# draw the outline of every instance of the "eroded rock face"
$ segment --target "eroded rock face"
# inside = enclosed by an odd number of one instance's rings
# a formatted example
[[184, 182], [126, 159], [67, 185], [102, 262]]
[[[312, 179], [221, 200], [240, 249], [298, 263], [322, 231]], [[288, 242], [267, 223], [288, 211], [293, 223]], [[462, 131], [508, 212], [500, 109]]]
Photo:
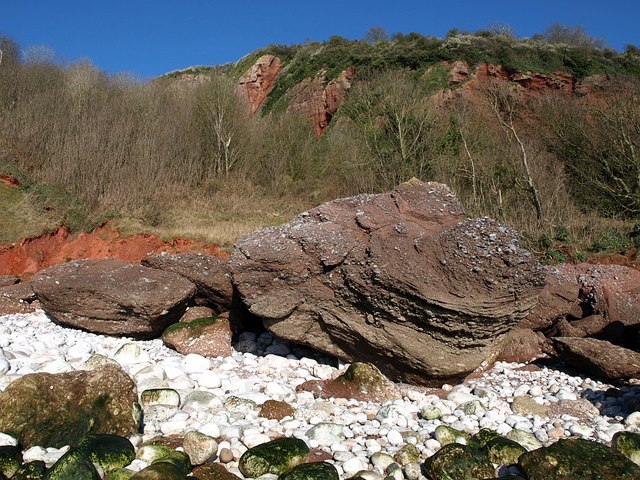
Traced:
[[436, 384], [462, 377], [494, 358], [493, 342], [519, 321], [532, 307], [543, 284], [543, 276], [537, 263], [530, 254], [517, 246], [515, 232], [505, 225], [487, 218], [466, 219], [460, 204], [446, 185], [420, 182], [414, 179], [385, 194], [359, 196], [333, 201], [300, 215], [288, 224], [249, 235], [239, 241], [230, 261], [236, 287], [250, 312], [262, 318], [264, 325], [277, 336], [315, 348], [350, 361], [371, 362], [390, 378], [416, 383]]
[[139, 423], [136, 388], [132, 379], [120, 368], [108, 366], [92, 371], [76, 371], [57, 374], [37, 373], [25, 375], [12, 383], [0, 394], [0, 430], [17, 438], [24, 449], [34, 446], [53, 447], [60, 448], [65, 445], [75, 445], [84, 435], [104, 433], [126, 436], [137, 432]]
[[145, 267], [114, 259], [85, 259], [51, 267], [40, 272], [32, 279], [31, 285], [44, 311], [61, 324], [101, 334], [134, 336], [140, 338], [150, 338], [159, 336], [167, 326], [178, 321], [196, 291], [196, 285], [178, 274]]
[[251, 113], [254, 114], [259, 111], [269, 94], [275, 85], [276, 78], [282, 67], [282, 63], [279, 58], [272, 55], [262, 55], [255, 63], [239, 80], [239, 89], [246, 97], [251, 107]]
[[349, 68], [325, 85], [325, 71], [320, 71], [314, 79], [308, 78], [292, 88], [289, 94], [291, 98], [289, 110], [302, 113], [310, 117], [316, 128], [316, 134], [319, 138], [328, 126], [332, 118], [347, 95], [356, 72], [354, 68]]

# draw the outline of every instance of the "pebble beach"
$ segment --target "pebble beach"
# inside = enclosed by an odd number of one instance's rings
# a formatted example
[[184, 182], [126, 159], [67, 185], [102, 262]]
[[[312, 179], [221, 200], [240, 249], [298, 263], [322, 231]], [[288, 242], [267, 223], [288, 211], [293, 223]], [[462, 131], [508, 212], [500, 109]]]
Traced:
[[[249, 332], [242, 333], [231, 357], [208, 358], [193, 354], [184, 356], [166, 347], [160, 339], [143, 341], [103, 336], [62, 327], [54, 323], [40, 310], [33, 314], [0, 315], [0, 392], [18, 377], [35, 372], [59, 373], [79, 369], [96, 353], [115, 360], [135, 381], [143, 410], [144, 425], [141, 432], [130, 439], [136, 448], [159, 436], [180, 436], [194, 429], [217, 440], [216, 455], [229, 471], [244, 479], [238, 468], [238, 460], [247, 449], [281, 436], [300, 438], [334, 465], [344, 480], [364, 470], [368, 479], [387, 479], [389, 459], [408, 443], [416, 446], [423, 460], [438, 451], [443, 441], [442, 425], [470, 434], [489, 428], [518, 441], [526, 448], [532, 449], [548, 445], [562, 438], [584, 438], [608, 444], [615, 433], [624, 430], [640, 433], [640, 412], [630, 410], [629, 405], [640, 405], [640, 384], [611, 385], [543, 363], [536, 366], [500, 362], [487, 372], [472, 375], [459, 385], [446, 385], [437, 390], [402, 385], [403, 399], [378, 403], [339, 398], [317, 399], [309, 392], [295, 390], [305, 381], [335, 378], [349, 365], [292, 346], [266, 333], [259, 335]], [[295, 409], [295, 414], [280, 420], [270, 420], [259, 416], [259, 406], [268, 400], [284, 401]], [[43, 460], [51, 466], [67, 449], [33, 447], [23, 452], [24, 461]], [[151, 389], [172, 389], [179, 394], [173, 400], [160, 405], [144, 402], [143, 392]], [[420, 479], [422, 473], [404, 468], [390, 478]], [[16, 445], [16, 439], [0, 433], [0, 445]], [[128, 468], [137, 471], [148, 465], [138, 458]], [[515, 472], [496, 471], [499, 477]]]

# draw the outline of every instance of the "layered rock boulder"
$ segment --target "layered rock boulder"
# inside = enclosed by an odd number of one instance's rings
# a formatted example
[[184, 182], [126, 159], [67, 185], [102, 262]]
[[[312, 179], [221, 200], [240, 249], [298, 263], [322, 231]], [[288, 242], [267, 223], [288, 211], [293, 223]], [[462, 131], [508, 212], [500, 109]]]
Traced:
[[525, 316], [535, 303], [545, 277], [532, 255], [517, 246], [517, 234], [505, 225], [487, 218], [467, 219], [458, 201], [446, 185], [412, 179], [388, 193], [335, 200], [303, 213], [287, 224], [248, 235], [239, 241], [230, 261], [236, 288], [250, 312], [262, 318], [265, 327], [276, 335], [296, 343], [307, 345], [350, 361], [371, 362], [392, 379], [424, 384], [436, 384], [457, 379], [492, 361], [497, 353], [493, 343]]
[[217, 313], [228, 310], [231, 306], [233, 290], [230, 271], [226, 261], [214, 256], [195, 253], [179, 253], [175, 254], [165, 253], [149, 253], [140, 261], [144, 266], [179, 274], [194, 283], [197, 287], [196, 298], [197, 303], [211, 307]]
[[51, 267], [40, 272], [31, 280], [31, 285], [43, 309], [48, 315], [61, 324], [103, 334], [151, 338], [159, 336], [167, 326], [178, 321], [196, 291], [196, 285], [178, 274], [145, 267], [114, 259], [85, 259]]

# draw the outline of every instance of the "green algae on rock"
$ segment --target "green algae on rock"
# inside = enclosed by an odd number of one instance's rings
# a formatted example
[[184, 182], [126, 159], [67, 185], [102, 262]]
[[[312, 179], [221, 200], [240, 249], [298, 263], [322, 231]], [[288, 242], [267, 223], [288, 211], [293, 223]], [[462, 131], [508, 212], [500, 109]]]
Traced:
[[304, 441], [296, 438], [280, 438], [262, 444], [247, 450], [241, 457], [239, 461], [239, 468], [242, 474], [247, 477], [256, 478], [266, 473], [270, 473], [279, 475], [291, 469], [306, 460], [310, 450]]
[[100, 480], [100, 477], [90, 458], [83, 452], [74, 448], [72, 448], [61, 457], [58, 460], [45, 475], [45, 480]]
[[613, 449], [623, 454], [636, 464], [640, 466], [640, 434], [626, 431], [621, 431], [613, 435], [611, 446]]
[[116, 468], [109, 471], [105, 476], [105, 480], [128, 480], [137, 472], [124, 468]]
[[415, 463], [420, 461], [420, 452], [418, 448], [414, 445], [410, 443], [407, 443], [400, 448], [393, 456], [394, 461], [402, 467], [410, 463]]
[[45, 478], [46, 470], [46, 464], [40, 460], [29, 462], [22, 465], [20, 467], [11, 478], [13, 480], [42, 480]]
[[315, 463], [305, 463], [298, 465], [292, 469], [278, 477], [278, 480], [339, 480], [339, 476], [338, 472], [334, 466], [326, 462], [317, 462]]
[[506, 466], [517, 464], [519, 457], [528, 450], [526, 449], [516, 442], [504, 437], [498, 437], [488, 441], [485, 445], [484, 448], [489, 459], [493, 463]]
[[478, 450], [469, 446], [456, 443], [451, 443], [444, 446], [432, 456], [427, 459], [424, 463], [424, 468], [428, 475], [435, 480], [467, 480], [489, 478], [495, 477], [495, 470], [493, 466], [486, 456]]
[[136, 473], [129, 480], [188, 480], [188, 478], [182, 469], [172, 463], [161, 461], [160, 462], [152, 464]]
[[520, 458], [518, 464], [527, 479], [558, 480], [568, 479], [585, 480], [637, 480], [640, 476], [640, 467], [625, 456], [611, 448], [599, 443], [583, 439], [562, 439], [549, 446], [525, 453]]
[[22, 461], [22, 455], [21, 451], [18, 447], [9, 445], [5, 446], [0, 446], [0, 473], [8, 477], [12, 477], [21, 465]]
[[100, 465], [104, 472], [108, 472], [113, 469], [129, 465], [135, 458], [135, 449], [133, 445], [127, 438], [116, 435], [108, 434], [94, 434], [84, 436], [77, 445], [77, 448], [88, 456], [94, 464]]
[[458, 443], [451, 443], [444, 446], [424, 462], [424, 469], [434, 480], [470, 480], [478, 478], [493, 478], [495, 475], [495, 470], [489, 459], [478, 450]]
[[108, 433], [120, 435], [128, 435], [138, 432], [139, 419], [136, 415], [137, 397], [135, 384], [128, 374], [121, 369], [108, 366], [92, 371], [74, 371], [56, 374], [42, 373], [27, 374], [11, 383], [0, 395], [0, 431], [11, 435], [17, 439], [24, 448], [35, 446], [60, 448], [66, 445], [75, 445], [87, 433]]

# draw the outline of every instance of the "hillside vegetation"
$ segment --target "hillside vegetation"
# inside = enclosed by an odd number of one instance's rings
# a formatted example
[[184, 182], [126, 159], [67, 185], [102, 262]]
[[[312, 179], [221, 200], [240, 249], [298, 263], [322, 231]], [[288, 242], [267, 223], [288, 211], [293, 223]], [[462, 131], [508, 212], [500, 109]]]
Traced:
[[[387, 37], [382, 32], [357, 42], [334, 36], [328, 42], [266, 47], [245, 57], [236, 64], [174, 72], [146, 84], [124, 76], [110, 76], [85, 62], [63, 65], [44, 57], [23, 58], [12, 40], [1, 36], [0, 93], [0, 172], [22, 176], [20, 195], [2, 190], [1, 202], [13, 196], [19, 200], [23, 222], [38, 231], [56, 219], [77, 230], [90, 228], [108, 217], [127, 229], [152, 231], [168, 236], [188, 236], [229, 245], [249, 231], [289, 220], [294, 214], [331, 198], [387, 190], [412, 177], [446, 183], [454, 189], [471, 215], [486, 215], [508, 221], [521, 231], [526, 245], [553, 261], [571, 257], [581, 259], [597, 251], [622, 251], [634, 246], [640, 227], [640, 55], [632, 45], [622, 54], [605, 48], [596, 40], [574, 29], [524, 40], [515, 39], [507, 32], [451, 33], [444, 39], [412, 34]], [[600, 72], [608, 75], [607, 87], [586, 98], [551, 91], [533, 95], [523, 94], [513, 82], [487, 83], [466, 91], [463, 85], [448, 86], [448, 63], [460, 59], [473, 66], [483, 62], [502, 65], [511, 71], [548, 73], [565, 70], [578, 80]], [[322, 137], [318, 140], [307, 117], [288, 110], [288, 89], [324, 70], [327, 82], [350, 66], [358, 72], [349, 94]], [[279, 56], [284, 66], [260, 114], [252, 117], [236, 87], [238, 78], [265, 52]], [[2, 241], [14, 241], [26, 230], [0, 224]], [[183, 82], [185, 74], [207, 76], [207, 81]]]

